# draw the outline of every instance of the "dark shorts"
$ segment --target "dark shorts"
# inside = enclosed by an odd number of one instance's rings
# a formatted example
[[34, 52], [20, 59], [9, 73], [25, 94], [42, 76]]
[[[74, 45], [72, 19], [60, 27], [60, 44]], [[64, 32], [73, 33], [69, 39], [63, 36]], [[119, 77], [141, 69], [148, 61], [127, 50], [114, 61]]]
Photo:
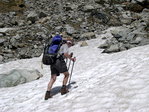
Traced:
[[61, 74], [59, 73], [63, 73], [68, 71], [66, 64], [66, 61], [65, 63], [64, 58], [60, 58], [56, 60], [56, 63], [50, 66], [51, 71], [51, 75], [55, 75], [56, 74], [58, 76]]

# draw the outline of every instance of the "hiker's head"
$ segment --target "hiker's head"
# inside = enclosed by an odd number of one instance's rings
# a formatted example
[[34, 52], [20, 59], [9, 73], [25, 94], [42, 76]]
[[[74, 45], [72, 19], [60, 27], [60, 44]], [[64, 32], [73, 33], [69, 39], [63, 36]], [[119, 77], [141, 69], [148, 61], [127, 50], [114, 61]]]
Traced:
[[55, 35], [60, 35], [60, 33], [58, 32], [56, 32]]
[[63, 37], [63, 34], [59, 32], [56, 32], [55, 35], [59, 35], [59, 36]]
[[66, 41], [68, 46], [70, 47], [74, 45], [74, 42], [72, 38], [67, 38], [67, 40]]
[[63, 34], [62, 33], [58, 34], [62, 37], [63, 37]]

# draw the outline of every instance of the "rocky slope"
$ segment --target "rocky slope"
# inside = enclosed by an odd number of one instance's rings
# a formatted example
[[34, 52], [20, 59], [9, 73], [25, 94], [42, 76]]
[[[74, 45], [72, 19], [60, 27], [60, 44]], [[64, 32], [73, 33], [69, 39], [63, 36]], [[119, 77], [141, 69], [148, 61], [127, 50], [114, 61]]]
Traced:
[[103, 52], [108, 53], [116, 52], [129, 49], [136, 46], [145, 45], [149, 43], [149, 2], [146, 0], [56, 0], [52, 1], [46, 0], [11, 0], [0, 0], [0, 63], [2, 63], [18, 59], [32, 58], [33, 57], [40, 56], [43, 50], [43, 45], [50, 36], [56, 32], [63, 32], [64, 36], [69, 36], [73, 37], [77, 41], [84, 40], [94, 38], [99, 34], [103, 33], [104, 30], [110, 27], [116, 26], [120, 27], [121, 30], [111, 31], [111, 37], [105, 37], [105, 43], [98, 47], [105, 49]]

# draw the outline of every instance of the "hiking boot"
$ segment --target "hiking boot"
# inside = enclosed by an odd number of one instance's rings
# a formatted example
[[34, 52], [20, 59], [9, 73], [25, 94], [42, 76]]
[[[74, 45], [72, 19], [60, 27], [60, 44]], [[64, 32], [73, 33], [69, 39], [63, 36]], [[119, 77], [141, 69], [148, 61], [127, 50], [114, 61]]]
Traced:
[[50, 91], [46, 91], [45, 98], [45, 100], [49, 100], [47, 99], [52, 98], [52, 94], [51, 96]]
[[69, 92], [67, 87], [66, 86], [62, 86], [61, 91], [61, 95], [63, 95]]

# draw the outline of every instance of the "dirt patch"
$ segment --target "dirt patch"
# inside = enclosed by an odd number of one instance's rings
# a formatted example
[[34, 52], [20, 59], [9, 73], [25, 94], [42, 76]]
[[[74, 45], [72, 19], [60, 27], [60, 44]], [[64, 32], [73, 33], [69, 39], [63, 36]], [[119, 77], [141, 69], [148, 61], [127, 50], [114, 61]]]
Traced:
[[0, 1], [0, 13], [4, 13], [12, 11], [21, 11], [25, 9], [25, 5], [24, 0], [9, 0], [11, 1], [7, 2]]

